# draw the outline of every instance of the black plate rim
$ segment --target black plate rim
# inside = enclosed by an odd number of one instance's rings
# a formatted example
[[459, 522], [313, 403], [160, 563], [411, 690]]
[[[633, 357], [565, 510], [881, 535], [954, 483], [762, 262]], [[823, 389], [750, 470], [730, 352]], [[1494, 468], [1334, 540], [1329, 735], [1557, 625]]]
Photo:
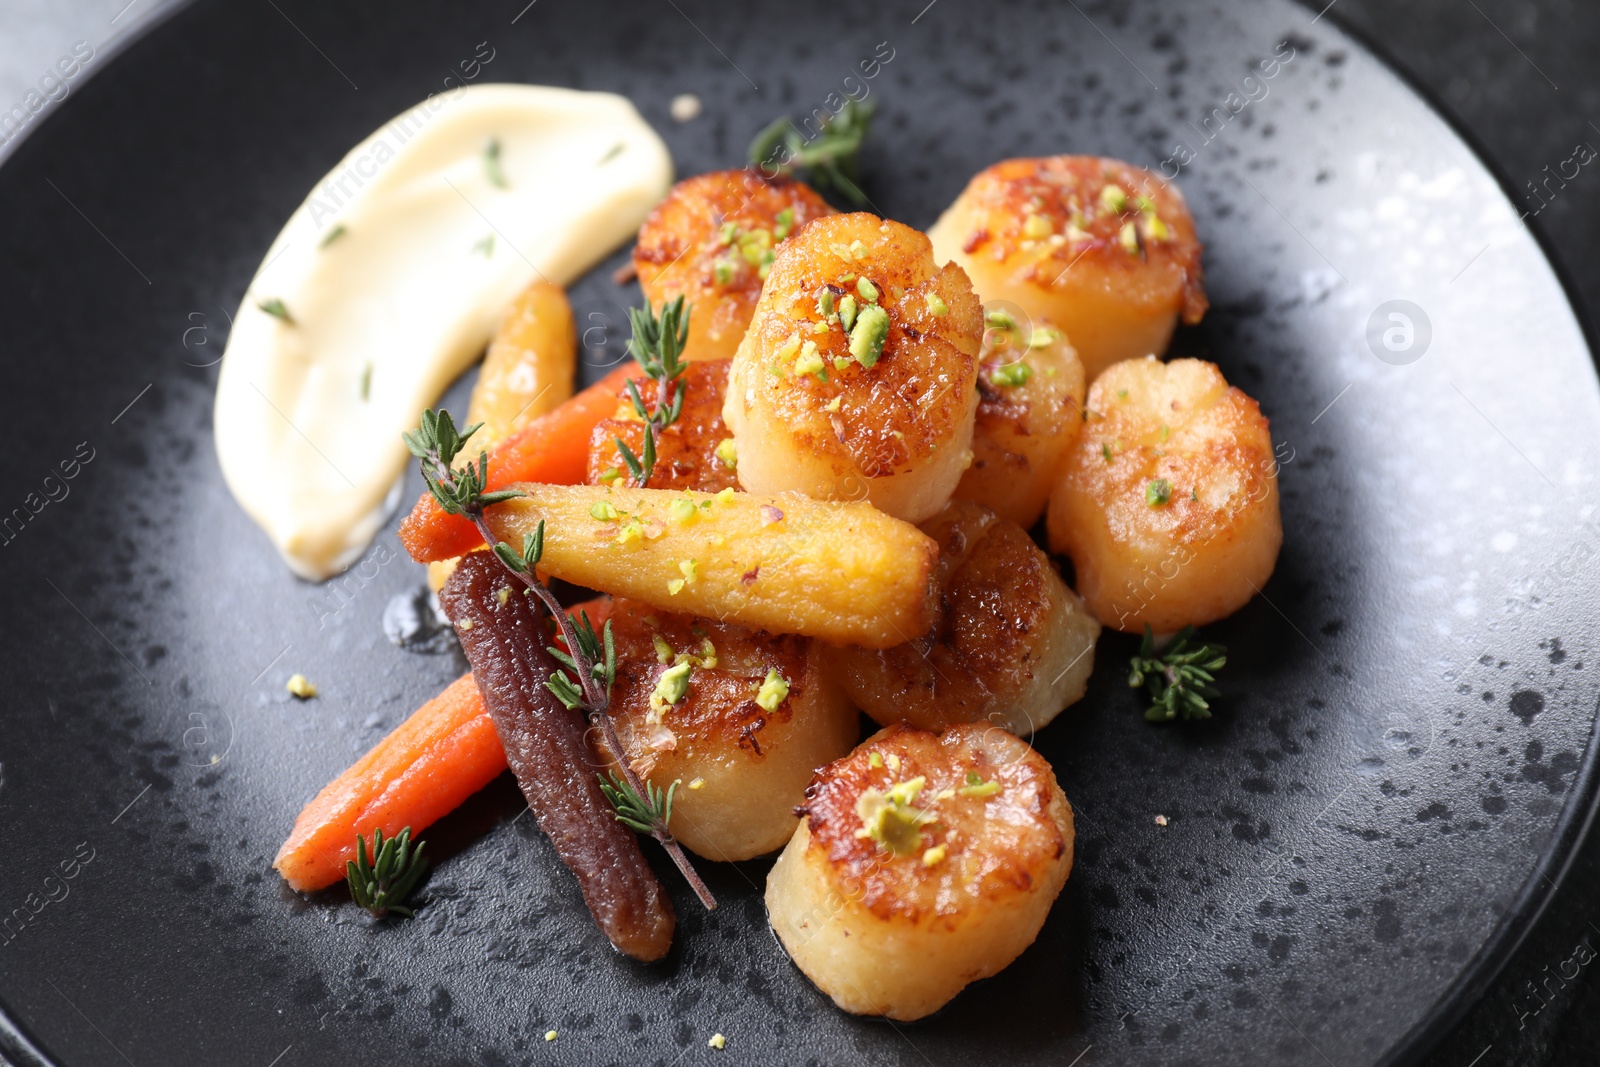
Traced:
[[[1381, 1060], [1384, 1065], [1416, 1064], [1434, 1050], [1502, 973], [1544, 915], [1569, 876], [1583, 842], [1592, 834], [1600, 807], [1600, 706], [1597, 702], [1581, 765], [1548, 847], [1541, 854], [1534, 869], [1486, 941], [1424, 1017], [1411, 1027]], [[1491, 158], [1484, 142], [1449, 110], [1436, 93], [1413, 76], [1377, 38], [1335, 13], [1328, 16], [1336, 32], [1368, 52], [1462, 142], [1509, 203], [1515, 204], [1513, 182]], [[1600, 379], [1600, 330], [1568, 267], [1556, 255], [1551, 239], [1535, 226], [1527, 226], [1528, 233], [1557, 282], [1591, 357], [1591, 369]], [[19, 1067], [64, 1067], [29, 1032], [10, 1007], [0, 1000], [0, 1058]], [[141, 23], [96, 49], [100, 63], [87, 76], [93, 80], [160, 26], [194, 4], [196, 0], [161, 0]], [[58, 115], [67, 97], [50, 103], [27, 129], [0, 149], [1, 167], [41, 128]], [[1314, 23], [1330, 9], [1314, 0], [1294, 0], [1295, 6], [1317, 13]]]

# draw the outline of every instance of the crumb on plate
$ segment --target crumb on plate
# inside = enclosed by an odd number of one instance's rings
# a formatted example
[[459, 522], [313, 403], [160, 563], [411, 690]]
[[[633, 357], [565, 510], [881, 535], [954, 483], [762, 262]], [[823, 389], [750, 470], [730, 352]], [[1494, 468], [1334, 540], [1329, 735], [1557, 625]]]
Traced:
[[692, 93], [686, 93], [675, 96], [672, 100], [670, 106], [670, 113], [672, 118], [679, 123], [686, 123], [699, 116], [702, 111], [702, 103], [699, 97]]
[[318, 689], [304, 674], [296, 673], [289, 678], [286, 684], [287, 691], [297, 698], [304, 700], [318, 696]]

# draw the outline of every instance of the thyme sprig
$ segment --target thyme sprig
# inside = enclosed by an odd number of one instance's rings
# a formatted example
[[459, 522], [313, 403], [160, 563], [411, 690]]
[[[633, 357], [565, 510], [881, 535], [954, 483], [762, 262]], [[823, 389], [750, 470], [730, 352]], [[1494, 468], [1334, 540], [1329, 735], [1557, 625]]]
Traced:
[[1171, 638], [1157, 654], [1152, 629], [1147, 625], [1139, 653], [1131, 659], [1128, 683], [1131, 688], [1146, 688], [1151, 695], [1152, 704], [1144, 713], [1148, 722], [1168, 722], [1181, 716], [1184, 720], [1209, 719], [1211, 714], [1208, 698], [1217, 698], [1221, 694], [1211, 683], [1215, 681], [1215, 672], [1226, 665], [1225, 646], [1203, 642], [1190, 649], [1189, 643], [1195, 636], [1194, 626], [1186, 626]]
[[763, 129], [750, 144], [748, 161], [770, 175], [792, 174], [799, 170], [805, 171], [807, 180], [820, 192], [825, 194], [831, 191], [858, 208], [869, 203], [859, 186], [859, 150], [869, 131], [875, 106], [851, 99], [809, 140], [787, 116], [780, 117]]
[[681, 416], [687, 385], [681, 378], [688, 364], [680, 357], [687, 342], [689, 327], [689, 311], [681, 296], [663, 304], [658, 318], [647, 302], [643, 308], [630, 308], [630, 319], [633, 333], [628, 348], [646, 374], [657, 386], [653, 408], [647, 405], [635, 381], [627, 381], [627, 389], [635, 412], [644, 424], [644, 441], [638, 455], [618, 437], [613, 440], [636, 487], [645, 487], [654, 469], [657, 456], [657, 436]]
[[411, 848], [411, 829], [408, 825], [396, 836], [385, 840], [381, 828], [374, 828], [370, 859], [365, 838], [358, 833], [356, 860], [347, 861], [347, 881], [353, 900], [379, 920], [390, 913], [410, 917], [415, 913], [405, 902], [428, 868], [428, 862], [422, 855], [426, 842], [417, 842], [415, 848]]
[[[578, 652], [575, 656], [553, 646], [547, 650], [575, 676], [581, 675], [584, 669], [579, 659], [588, 664], [588, 671], [609, 696], [616, 674], [616, 652], [609, 620], [605, 624], [601, 636], [597, 636], [585, 611], [574, 624], [574, 631], [578, 644]], [[585, 708], [585, 694], [566, 674], [557, 672], [548, 683], [548, 688], [570, 711]]]
[[645, 794], [641, 795], [631, 784], [611, 773], [609, 783], [605, 777], [601, 777], [600, 788], [616, 810], [616, 818], [637, 832], [654, 834], [659, 830], [664, 830], [670, 821], [676, 791], [680, 782], [675, 780], [665, 792], [653, 783], [647, 782]]
[[[616, 673], [615, 649], [609, 619], [598, 636], [585, 613], [580, 622], [568, 614], [536, 574], [545, 543], [545, 526], [542, 520], [534, 533], [525, 535], [520, 551], [497, 539], [487, 521], [485, 508], [526, 494], [516, 490], [487, 491], [487, 453], [480, 452], [477, 462], [454, 467], [456, 457], [481, 424], [458, 431], [448, 410], [423, 412], [418, 429], [402, 435], [409, 450], [419, 460], [425, 483], [442, 510], [469, 519], [506, 570], [520, 580], [557, 622], [565, 648], [547, 649], [566, 670], [556, 670], [545, 685], [569, 710], [582, 711], [599, 730], [609, 751], [615, 754], [623, 779], [636, 796], [648, 797], [651, 789], [632, 767], [609, 714], [610, 696]], [[708, 910], [717, 904], [663, 819], [652, 821], [647, 831], [662, 845]], [[682, 374], [677, 359], [684, 338], [680, 335], [674, 345], [660, 347], [662, 367], [675, 367]], [[681, 387], [676, 405], [681, 408]]]

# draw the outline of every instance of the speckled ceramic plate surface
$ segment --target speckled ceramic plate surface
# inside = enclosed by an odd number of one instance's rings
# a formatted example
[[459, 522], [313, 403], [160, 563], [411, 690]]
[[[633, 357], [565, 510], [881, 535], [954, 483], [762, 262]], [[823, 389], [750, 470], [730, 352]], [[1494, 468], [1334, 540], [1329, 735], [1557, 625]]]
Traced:
[[[9, 1055], [71, 1064], [664, 1063], [1362, 1064], [1404, 1058], [1487, 972], [1544, 899], [1588, 807], [1596, 685], [1594, 474], [1600, 401], [1589, 351], [1556, 277], [1484, 167], [1423, 101], [1314, 11], [1283, 2], [803, 5], [581, 2], [322, 4], [205, 2], [184, 8], [85, 83], [0, 167], [0, 392], [9, 413], [0, 483], [5, 705], [0, 757], [0, 999], [11, 1019]], [[881, 110], [864, 168], [876, 207], [925, 227], [977, 169], [1003, 157], [1066, 151], [1114, 155], [1178, 176], [1204, 237], [1212, 314], [1177, 347], [1212, 359], [1270, 415], [1281, 464], [1286, 547], [1264, 595], [1209, 634], [1231, 648], [1218, 717], [1205, 725], [1150, 727], [1122, 677], [1132, 639], [1107, 636], [1090, 696], [1037, 737], [1078, 811], [1078, 866], [1037, 943], [1014, 965], [920, 1025], [894, 1026], [842, 1016], [796, 972], [768, 933], [760, 897], [765, 861], [709, 870], [724, 907], [708, 916], [667, 871], [682, 917], [675, 953], [659, 967], [634, 966], [610, 952], [506, 779], [427, 835], [439, 860], [418, 920], [374, 928], [335, 891], [301, 900], [268, 866], [301, 804], [463, 667], [456, 655], [401, 652], [383, 634], [384, 607], [421, 581], [389, 531], [345, 578], [317, 587], [294, 580], [221, 485], [209, 422], [217, 359], [239, 296], [282, 220], [347, 148], [481, 52], [494, 52], [477, 77], [623, 92], [667, 138], [681, 174], [738, 164], [750, 136], [779, 112], [801, 116], [864, 84]], [[609, 279], [619, 256], [574, 288], [588, 379], [620, 356], [633, 291]], [[283, 683], [296, 670], [317, 680], [319, 699], [295, 703]], [[667, 103], [687, 91], [704, 100], [701, 117], [678, 124]]]

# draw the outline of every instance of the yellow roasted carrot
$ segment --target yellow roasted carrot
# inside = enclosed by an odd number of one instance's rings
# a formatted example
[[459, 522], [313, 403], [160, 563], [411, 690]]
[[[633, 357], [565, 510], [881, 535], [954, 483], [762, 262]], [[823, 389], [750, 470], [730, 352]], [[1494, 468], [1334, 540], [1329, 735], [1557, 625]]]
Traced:
[[662, 610], [717, 619], [775, 633], [797, 633], [835, 643], [883, 649], [922, 635], [934, 623], [934, 573], [938, 558], [937, 544], [914, 526], [884, 514], [865, 502], [818, 501], [796, 494], [758, 496], [726, 490], [718, 493], [522, 483], [513, 486], [527, 495], [489, 508], [489, 523], [496, 537], [515, 545], [545, 521], [546, 537], [540, 572], [582, 586], [644, 602]]

